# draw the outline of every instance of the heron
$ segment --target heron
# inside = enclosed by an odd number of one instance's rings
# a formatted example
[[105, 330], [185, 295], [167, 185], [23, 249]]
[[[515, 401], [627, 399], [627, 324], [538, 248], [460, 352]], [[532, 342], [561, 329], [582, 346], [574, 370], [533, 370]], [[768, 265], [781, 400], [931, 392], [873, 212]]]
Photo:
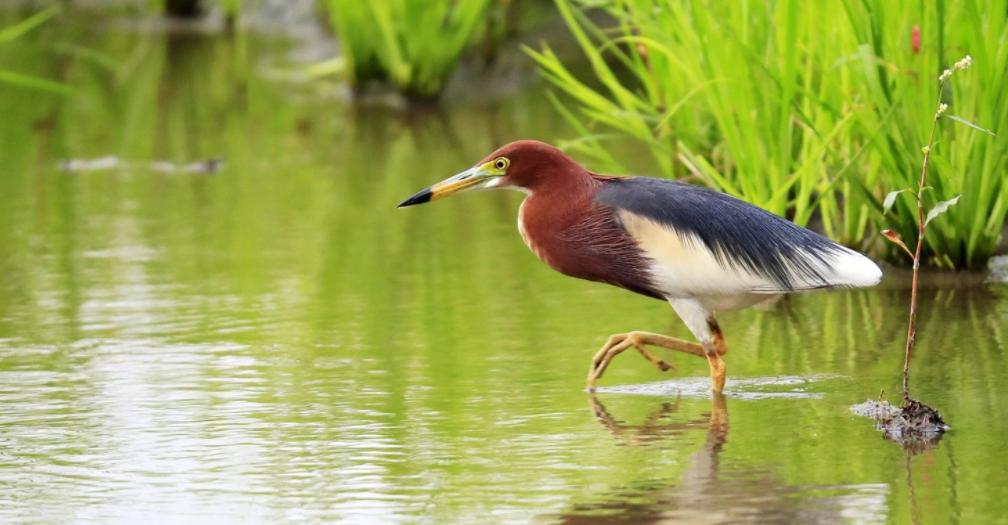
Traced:
[[883, 276], [879, 266], [862, 254], [756, 206], [716, 190], [673, 180], [640, 176], [611, 176], [593, 173], [554, 146], [536, 140], [519, 140], [502, 146], [466, 170], [423, 189], [401, 202], [398, 207], [412, 206], [467, 191], [506, 188], [526, 193], [518, 211], [518, 230], [525, 244], [545, 264], [564, 275], [609, 284], [668, 303], [696, 339], [696, 342], [638, 330], [611, 335], [591, 359], [586, 382], [592, 392], [613, 358], [632, 347], [663, 372], [672, 367], [648, 347], [662, 347], [707, 359], [713, 393], [721, 393], [725, 387], [727, 342], [714, 313], [745, 308], [782, 294], [834, 288], [874, 286]]

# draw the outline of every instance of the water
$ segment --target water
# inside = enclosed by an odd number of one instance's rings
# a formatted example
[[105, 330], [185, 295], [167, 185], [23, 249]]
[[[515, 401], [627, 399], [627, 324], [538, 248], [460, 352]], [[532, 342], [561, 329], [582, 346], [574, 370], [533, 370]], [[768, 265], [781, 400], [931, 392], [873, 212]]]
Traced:
[[[668, 354], [679, 370], [663, 374], [631, 352], [614, 360], [596, 397], [582, 390], [589, 359], [608, 334], [635, 329], [689, 336], [666, 304], [554, 274], [526, 250], [514, 228], [519, 194], [477, 193], [401, 211], [393, 206], [415, 190], [469, 166], [498, 144], [517, 137], [557, 138], [568, 135], [536, 86], [507, 99], [416, 114], [348, 107], [330, 88], [277, 82], [271, 73], [291, 51], [282, 40], [254, 36], [235, 41], [200, 34], [170, 36], [111, 21], [101, 33], [67, 19], [24, 40], [0, 47], [0, 63], [73, 84], [69, 99], [0, 87], [0, 413], [0, 521], [160, 522], [625, 523], [631, 522], [1004, 523], [1008, 505], [1004, 456], [1008, 287], [948, 286], [924, 290], [914, 395], [941, 409], [952, 429], [935, 449], [911, 457], [847, 409], [884, 389], [897, 398], [907, 292], [895, 278], [878, 289], [799, 295], [765, 309], [726, 314], [720, 318], [730, 343], [728, 396], [714, 400], [706, 391], [706, 362], [691, 356]], [[166, 173], [144, 166], [155, 159], [183, 163], [214, 158], [226, 162], [217, 174]], [[61, 159], [92, 159], [109, 155], [131, 162], [126, 168], [72, 173], [58, 170]], [[83, 45], [119, 63], [115, 70], [65, 49]]]

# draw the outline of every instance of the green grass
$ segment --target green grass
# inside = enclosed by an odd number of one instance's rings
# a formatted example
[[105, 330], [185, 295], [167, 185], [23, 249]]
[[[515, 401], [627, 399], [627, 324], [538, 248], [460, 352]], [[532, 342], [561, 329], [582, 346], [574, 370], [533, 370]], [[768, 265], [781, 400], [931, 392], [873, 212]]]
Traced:
[[[874, 232], [892, 222], [906, 239], [915, 239], [912, 197], [901, 196], [894, 211], [896, 219], [883, 216], [881, 201], [888, 189], [911, 186], [920, 166], [920, 149], [927, 140], [924, 113], [933, 112], [937, 76], [948, 62], [972, 52], [977, 65], [956, 81], [957, 91], [947, 93], [953, 110], [989, 129], [1008, 129], [1008, 84], [1004, 67], [1008, 58], [1007, 8], [1003, 0], [978, 5], [970, 0], [918, 4], [863, 0], [748, 2], [621, 0], [589, 3], [606, 11], [612, 22], [598, 24], [584, 14], [585, 1], [556, 0], [557, 7], [590, 63], [591, 75], [579, 77], [548, 48], [528, 50], [550, 82], [566, 95], [560, 109], [582, 132], [568, 146], [595, 157], [607, 169], [617, 171], [626, 168], [612, 152], [622, 140], [646, 144], [661, 175], [678, 178], [688, 176], [804, 224], [817, 220], [829, 236], [860, 249], [888, 250]], [[941, 152], [933, 157], [932, 194], [963, 194], [962, 202], [928, 235], [926, 255], [933, 263], [961, 267], [980, 267], [995, 250], [1006, 213], [1008, 186], [1002, 181], [1008, 148], [1005, 134], [993, 138], [965, 127], [945, 128], [939, 140]], [[910, 41], [914, 25], [921, 26], [922, 44], [915, 52]]]
[[[0, 67], [0, 84], [63, 95], [70, 93], [70, 88], [64, 84], [36, 76]], [[59, 6], [52, 6], [7, 27], [0, 28], [0, 46], [15, 41], [60, 13]]]
[[417, 99], [431, 99], [438, 95], [463, 54], [485, 28], [491, 0], [386, 0], [378, 2], [363, 2], [355, 0], [325, 0], [323, 3], [339, 39], [349, 81], [356, 88], [373, 81], [389, 82], [400, 92]]
[[[882, 172], [890, 189], [913, 187], [920, 171], [921, 151], [932, 125], [939, 73], [967, 53], [974, 57], [974, 66], [955, 75], [954, 89], [946, 88], [941, 98], [950, 105], [948, 115], [958, 115], [1000, 133], [993, 137], [961, 125], [940, 125], [927, 179], [934, 190], [925, 193], [927, 207], [950, 195], [962, 195], [958, 204], [929, 228], [925, 248], [932, 262], [947, 266], [981, 268], [997, 248], [1008, 207], [1008, 84], [1008, 1], [977, 2], [969, 1], [926, 3], [916, 8], [910, 4], [848, 1], [847, 6], [849, 27], [860, 43], [851, 63], [862, 70], [862, 82], [858, 94], [873, 111], [858, 111], [859, 128], [865, 137], [870, 129], [881, 130], [867, 141], [873, 168]], [[905, 194], [896, 201], [896, 212], [889, 220], [904, 238], [916, 240], [916, 200]], [[922, 46], [918, 55], [908, 46], [909, 32], [894, 29], [917, 24], [921, 26]], [[886, 218], [879, 218], [875, 224], [884, 226]]]

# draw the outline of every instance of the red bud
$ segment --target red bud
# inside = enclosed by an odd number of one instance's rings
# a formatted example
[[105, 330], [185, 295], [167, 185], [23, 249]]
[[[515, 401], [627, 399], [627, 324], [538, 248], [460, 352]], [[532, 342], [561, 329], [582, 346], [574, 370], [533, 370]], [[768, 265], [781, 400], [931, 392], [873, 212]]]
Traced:
[[898, 233], [892, 230], [887, 229], [880, 232], [880, 233], [889, 240], [901, 248], [912, 258], [914, 258], [914, 254], [909, 249], [906, 245], [901, 238]]
[[921, 33], [920, 28], [917, 24], [912, 28], [911, 39], [911, 48], [914, 54], [919, 54], [921, 46]]

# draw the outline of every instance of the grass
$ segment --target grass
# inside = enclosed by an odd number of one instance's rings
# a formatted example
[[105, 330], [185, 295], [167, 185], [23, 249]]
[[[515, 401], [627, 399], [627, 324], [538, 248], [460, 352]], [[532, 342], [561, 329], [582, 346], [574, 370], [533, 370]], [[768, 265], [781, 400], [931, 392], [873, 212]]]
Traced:
[[[914, 186], [921, 166], [920, 151], [927, 141], [933, 115], [933, 101], [940, 97], [959, 115], [968, 115], [981, 126], [1003, 132], [995, 137], [963, 126], [940, 126], [935, 141], [941, 146], [931, 153], [928, 182], [933, 189], [923, 196], [929, 208], [943, 195], [962, 195], [958, 205], [929, 229], [924, 250], [931, 262], [943, 266], [981, 268], [997, 249], [1008, 208], [1008, 183], [1004, 176], [1008, 167], [1008, 64], [1008, 1], [989, 1], [980, 5], [972, 1], [925, 3], [917, 8], [902, 4], [848, 2], [849, 27], [859, 35], [858, 55], [852, 62], [863, 70], [864, 85], [859, 94], [869, 106], [892, 115], [885, 120], [869, 111], [859, 112], [860, 128], [881, 130], [869, 142], [874, 169], [884, 172], [888, 189]], [[917, 239], [916, 200], [910, 195], [901, 195], [896, 202], [896, 212], [890, 220], [899, 234], [908, 239]], [[969, 71], [957, 75], [956, 89], [941, 88], [934, 80], [949, 63], [968, 52], [976, 61]], [[909, 36], [888, 28], [920, 24], [922, 45], [918, 54], [907, 44]], [[884, 226], [886, 219], [879, 218], [875, 224]]]
[[[745, 2], [626, 0], [583, 2], [556, 0], [557, 7], [589, 62], [591, 74], [578, 76], [547, 47], [528, 50], [546, 78], [566, 96], [557, 104], [582, 135], [567, 146], [593, 156], [609, 171], [626, 169], [612, 152], [622, 140], [646, 144], [659, 173], [669, 177], [688, 177], [743, 198], [804, 225], [817, 221], [829, 236], [859, 249], [891, 250], [872, 233], [890, 222], [906, 238], [915, 238], [915, 204], [907, 194], [896, 199], [893, 218], [883, 215], [882, 199], [889, 188], [911, 186], [920, 167], [920, 149], [928, 139], [922, 111], [937, 94], [934, 79], [949, 55], [958, 56], [974, 49], [978, 67], [947, 95], [955, 107], [979, 120], [979, 125], [999, 130], [1008, 127], [1008, 79], [1003, 65], [1008, 61], [1008, 10], [1005, 1], [988, 1], [981, 7], [971, 0], [918, 4], [860, 0]], [[937, 141], [950, 144], [932, 159], [930, 205], [934, 205], [933, 194], [963, 194], [960, 204], [928, 235], [925, 258], [939, 265], [977, 268], [996, 251], [1008, 204], [1008, 185], [1002, 180], [1008, 156], [1008, 138], [945, 127]], [[604, 9], [610, 21], [599, 24], [585, 14], [588, 6]], [[914, 27], [919, 26], [920, 45], [914, 45]]]
[[386, 0], [379, 2], [362, 2], [355, 0], [325, 0], [323, 4], [340, 41], [346, 74], [352, 86], [359, 88], [372, 81], [389, 82], [399, 91], [415, 99], [432, 99], [438, 95], [463, 54], [485, 28], [491, 0]]
[[[64, 84], [36, 76], [15, 71], [0, 67], [0, 84], [63, 95], [70, 94], [70, 88]], [[14, 41], [43, 24], [60, 13], [60, 7], [53, 6], [32, 15], [19, 22], [4, 28], [0, 28], [0, 46]]]

